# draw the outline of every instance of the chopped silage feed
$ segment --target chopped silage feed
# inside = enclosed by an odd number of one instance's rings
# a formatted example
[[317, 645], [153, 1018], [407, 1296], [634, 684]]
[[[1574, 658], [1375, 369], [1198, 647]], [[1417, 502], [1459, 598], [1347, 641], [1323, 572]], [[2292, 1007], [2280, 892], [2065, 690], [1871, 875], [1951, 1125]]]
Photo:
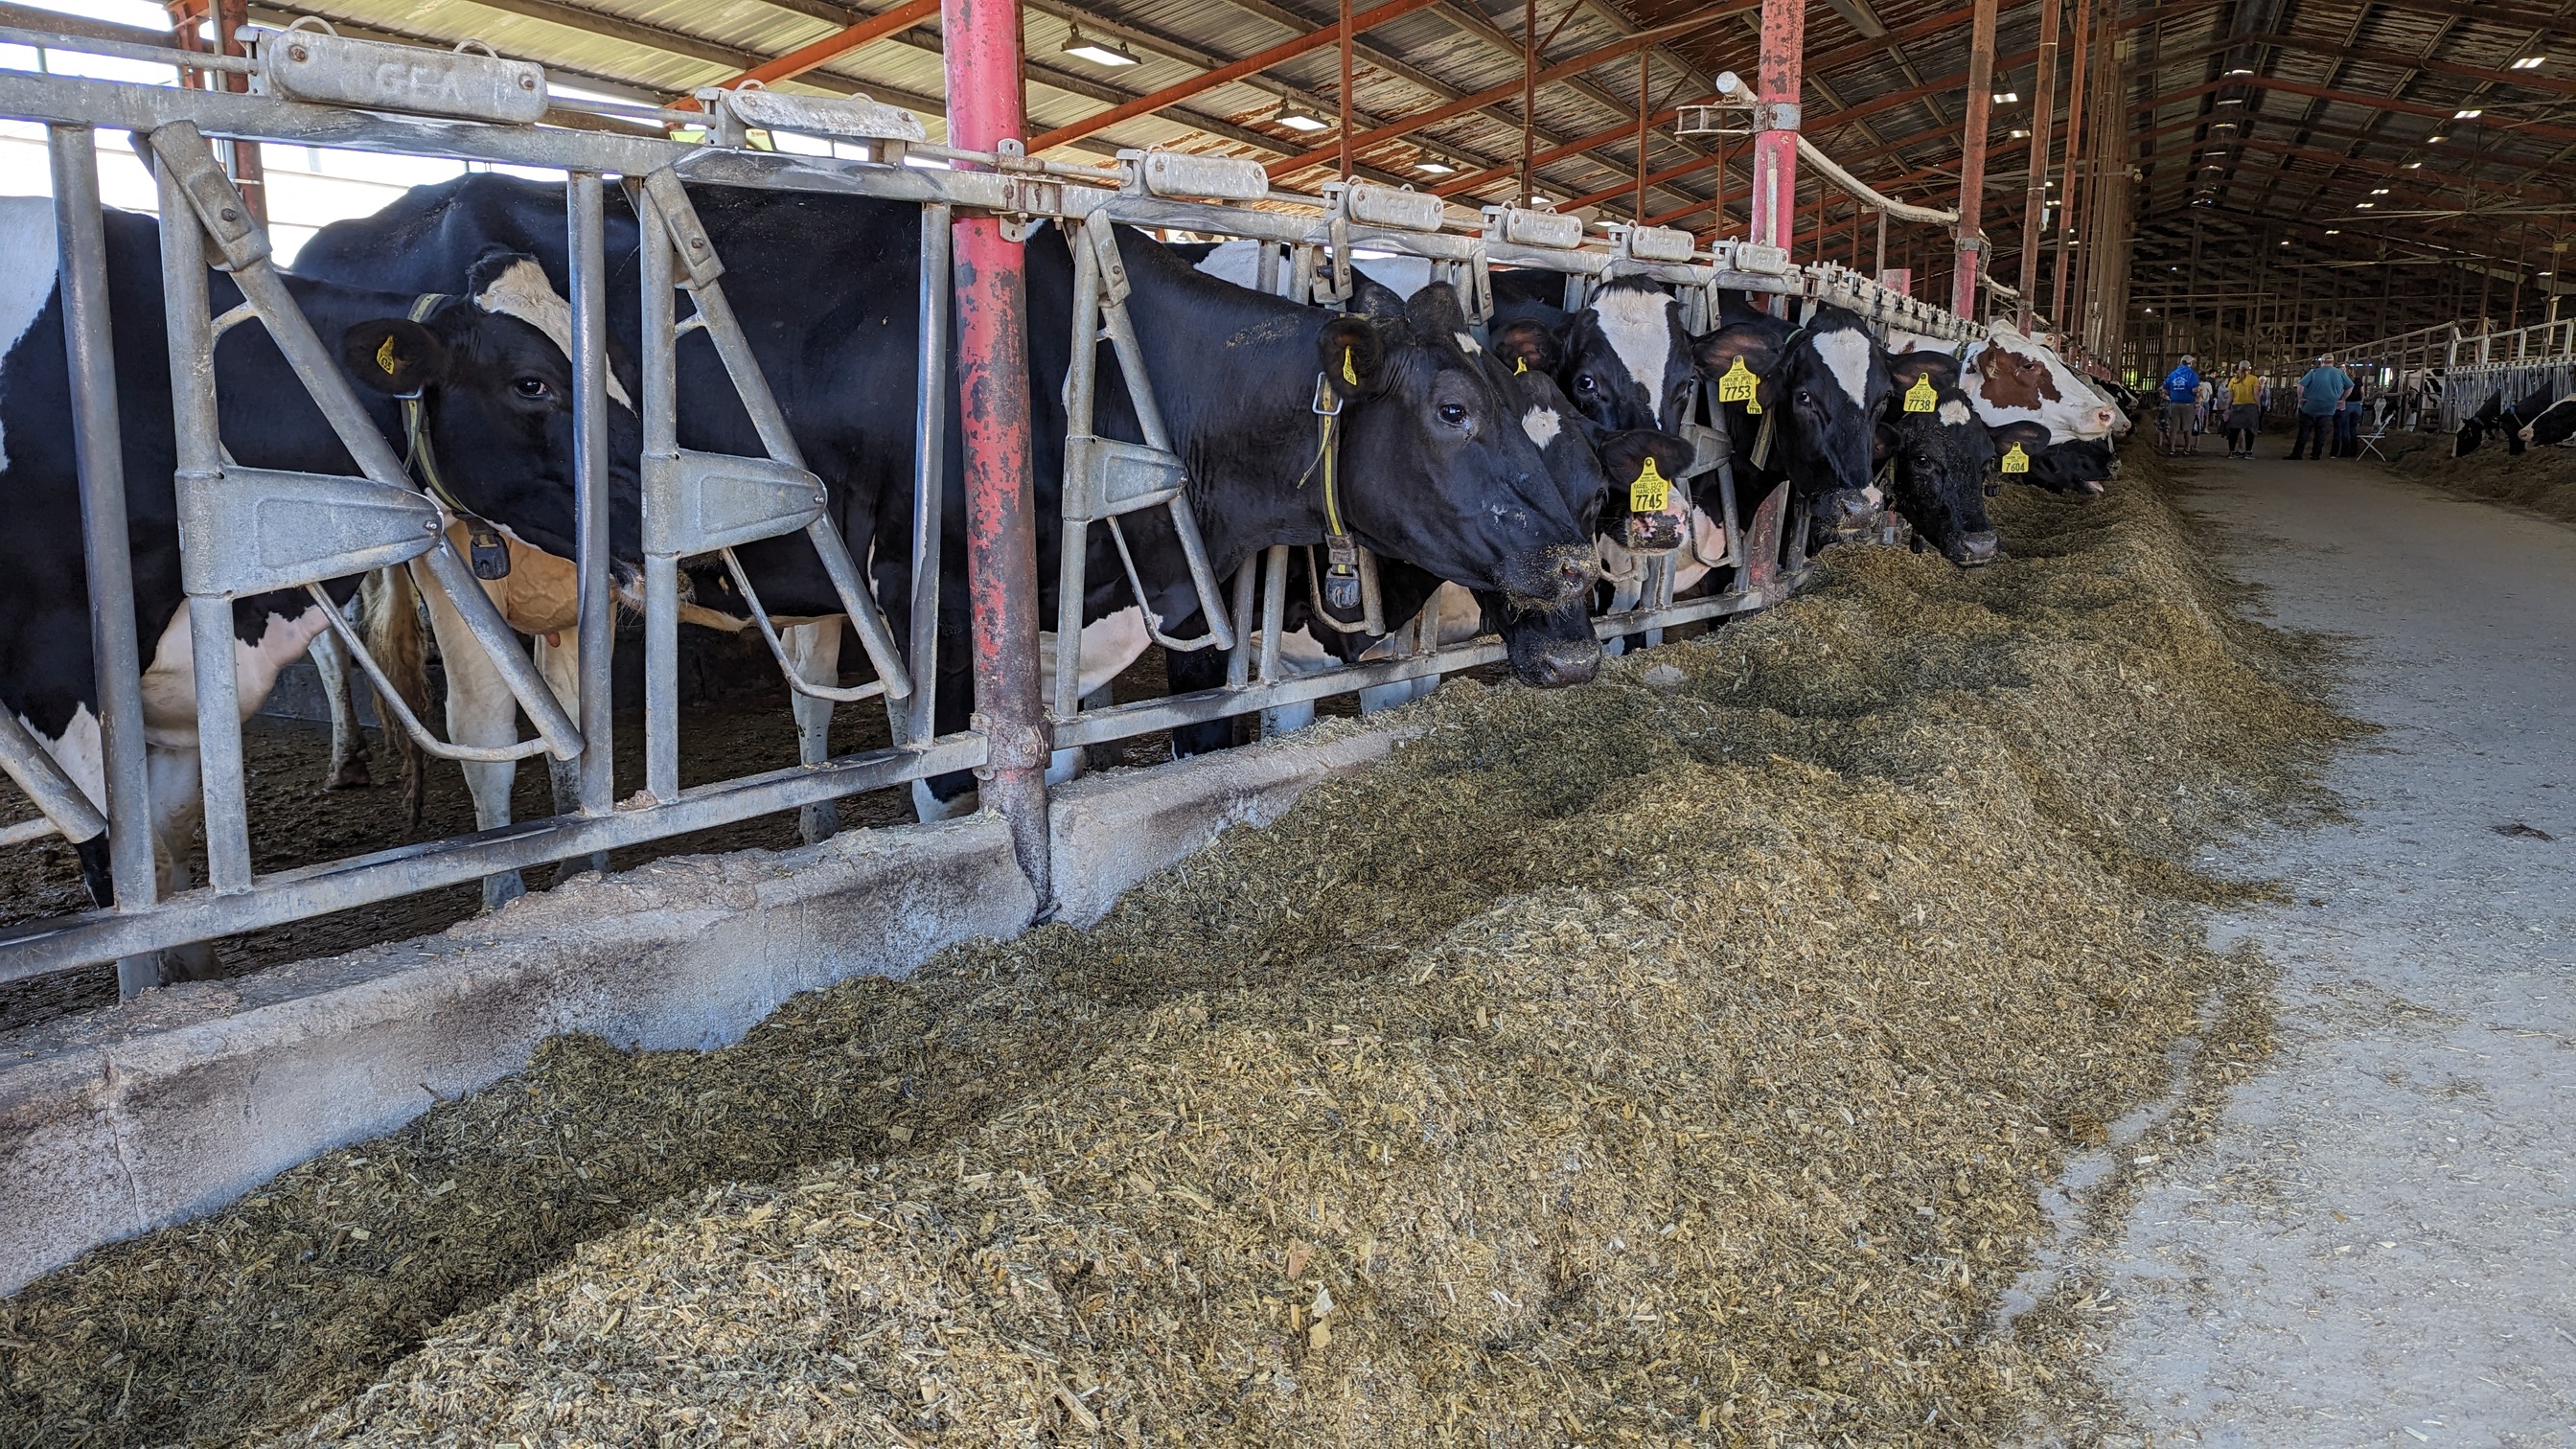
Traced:
[[1995, 1332], [1997, 1303], [2047, 1231], [2038, 1190], [2108, 1123], [2170, 1088], [2169, 1046], [2196, 1035], [2211, 1072], [2241, 1069], [2266, 1049], [2262, 968], [2202, 948], [2205, 905], [2245, 889], [2191, 874], [2188, 851], [2219, 832], [2321, 806], [2308, 769], [2350, 726], [2313, 701], [2314, 647], [2238, 621], [2143, 460], [2091, 506], [2013, 489], [2000, 512], [2010, 560], [1972, 574], [1888, 548], [1834, 550], [1811, 593], [1705, 638], [1617, 661], [1594, 687], [1557, 692], [1453, 682], [1407, 715], [1423, 732], [1381, 766], [1314, 790], [1276, 827], [1239, 830], [1137, 890], [1101, 925], [949, 950], [908, 982], [860, 981], [800, 998], [727, 1050], [628, 1055], [586, 1038], [554, 1041], [524, 1075], [286, 1174], [229, 1211], [94, 1253], [0, 1304], [0, 1439], [12, 1442], [713, 1443], [1952, 1443], [2089, 1430], [2084, 1303], [2053, 1300]]

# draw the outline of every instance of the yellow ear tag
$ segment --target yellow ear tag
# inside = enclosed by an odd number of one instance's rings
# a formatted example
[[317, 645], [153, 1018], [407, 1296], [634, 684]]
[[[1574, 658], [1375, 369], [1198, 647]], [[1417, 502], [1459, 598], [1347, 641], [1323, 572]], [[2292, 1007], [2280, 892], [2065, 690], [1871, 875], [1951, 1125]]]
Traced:
[[1528, 370], [1526, 359], [1516, 357], [1514, 375], [1526, 374]]
[[1904, 411], [1908, 413], [1930, 413], [1935, 411], [1937, 402], [1936, 392], [1927, 374], [1920, 377], [1904, 394]]
[[1635, 512], [1648, 513], [1664, 511], [1668, 506], [1671, 484], [1660, 473], [1654, 459], [1650, 456], [1644, 460], [1642, 468], [1631, 487], [1631, 509]]
[[1342, 375], [1347, 385], [1354, 387], [1359, 386], [1360, 381], [1355, 368], [1352, 348], [1346, 346], [1343, 360]]
[[384, 339], [375, 354], [375, 360], [382, 371], [390, 377], [398, 371], [398, 360], [395, 354], [395, 344], [392, 335], [388, 334]]
[[1749, 370], [1741, 355], [1733, 361], [1729, 370], [1721, 376], [1718, 382], [1718, 395], [1721, 402], [1746, 402], [1754, 404], [1754, 410], [1758, 410], [1756, 391], [1759, 378]]
[[1998, 471], [2009, 474], [2020, 474], [2029, 472], [2030, 462], [2021, 444], [2017, 443], [2010, 445], [2000, 462]]

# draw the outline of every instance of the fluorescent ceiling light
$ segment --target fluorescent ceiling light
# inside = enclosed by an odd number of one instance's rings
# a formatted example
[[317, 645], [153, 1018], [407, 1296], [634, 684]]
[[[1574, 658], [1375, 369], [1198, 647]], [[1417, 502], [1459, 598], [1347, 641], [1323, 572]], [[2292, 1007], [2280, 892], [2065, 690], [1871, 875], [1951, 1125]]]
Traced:
[[2407, 163], [2405, 169], [2420, 169], [2423, 163], [2419, 161]]
[[1416, 169], [1421, 173], [1433, 175], [1443, 175], [1454, 174], [1457, 168], [1440, 160], [1425, 156], [1416, 163]]
[[2375, 209], [2375, 202], [2365, 201], [2355, 204], [2356, 209]]
[[1300, 132], [1315, 132], [1328, 129], [1329, 123], [1317, 117], [1298, 109], [1284, 105], [1275, 118], [1277, 123]]
[[2324, 234], [2329, 236], [2342, 234], [2340, 229], [2330, 228], [2325, 230]]
[[2011, 139], [2025, 139], [2029, 137], [2030, 132], [2024, 129], [2012, 129], [2008, 134]]
[[2427, 144], [2442, 144], [2447, 138], [2441, 135], [2434, 135], [2427, 138]]
[[2482, 116], [2482, 110], [2474, 108], [2456, 110], [2452, 119], [2457, 120], [2474, 119]]
[[1991, 93], [1993, 102], [1999, 104], [2010, 104], [2017, 103], [2019, 99], [2017, 92], [2009, 91]]
[[2374, 196], [2386, 195], [2390, 194], [2390, 188], [2375, 188], [2369, 193]]
[[1121, 67], [1139, 64], [1139, 58], [1117, 44], [1086, 38], [1077, 26], [1071, 30], [1061, 49], [1062, 53], [1104, 66]]
[[2254, 73], [2251, 68], [2240, 67], [2229, 69], [2227, 74], [2232, 76], [2245, 75], [2251, 75]]
[[2520, 71], [2535, 70], [2545, 63], [2548, 58], [2544, 55], [2536, 55], [2527, 57], [2519, 58], [2511, 62], [2510, 69]]

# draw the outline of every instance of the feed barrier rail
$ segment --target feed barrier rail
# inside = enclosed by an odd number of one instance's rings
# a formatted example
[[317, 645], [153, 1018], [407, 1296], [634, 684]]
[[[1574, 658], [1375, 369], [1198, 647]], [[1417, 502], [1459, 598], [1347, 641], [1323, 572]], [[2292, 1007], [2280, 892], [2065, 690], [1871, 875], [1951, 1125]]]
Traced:
[[[1503, 206], [1467, 215], [1410, 192], [1359, 184], [1308, 197], [1270, 189], [1257, 164], [1163, 152], [1125, 153], [1114, 170], [927, 145], [909, 114], [863, 100], [707, 91], [702, 113], [564, 99], [527, 63], [292, 30], [255, 32], [250, 58], [187, 56], [186, 65], [248, 71], [260, 86], [247, 94], [0, 71], [0, 115], [48, 127], [103, 741], [104, 810], [13, 720], [0, 715], [0, 764], [41, 815], [0, 831], [0, 845], [109, 835], [115, 906], [0, 928], [0, 984], [115, 960], [127, 995], [158, 983], [160, 951], [982, 766], [989, 748], [980, 730], [933, 734], [952, 295], [950, 225], [967, 214], [1109, 239], [1108, 222], [1252, 239], [1264, 245], [1263, 281], [1307, 301], [1348, 295], [1354, 257], [1383, 251], [1427, 258], [1481, 320], [1494, 265], [1558, 271], [1575, 306], [1606, 278], [1639, 271], [1675, 286], [1697, 331], [1729, 288], [1851, 308], [1878, 325], [1962, 340], [1983, 330], [1834, 265], [1795, 266], [1778, 250], [1649, 227], [1587, 237], [1573, 218]], [[577, 687], [559, 701], [285, 288], [262, 227], [212, 155], [210, 137], [552, 169], [566, 173], [579, 593]], [[301, 588], [377, 568], [401, 568], [457, 617], [536, 727], [536, 738], [500, 749], [448, 744], [407, 711], [336, 607], [329, 625], [387, 705], [387, 720], [439, 758], [562, 760], [578, 783], [576, 808], [541, 819], [269, 872], [253, 871], [229, 630], [233, 597]], [[723, 261], [696, 220], [684, 183], [847, 194], [918, 205], [922, 231], [909, 639], [898, 641], [842, 538], [722, 290]], [[195, 648], [208, 881], [160, 896], [149, 822], [140, 691], [95, 144], [99, 128], [132, 131], [159, 190], [183, 568]], [[812, 539], [877, 676], [859, 687], [803, 678], [769, 619], [752, 611], [794, 694], [826, 705], [878, 696], [889, 717], [889, 746], [832, 757], [810, 742], [798, 766], [683, 788], [677, 779], [679, 563], [729, 554], [738, 545], [795, 531]], [[1049, 724], [1058, 750], [1446, 674], [1503, 658], [1492, 638], [1442, 648], [1426, 626], [1384, 658], [1297, 676], [1279, 657], [1288, 555], [1274, 548], [1218, 581], [1176, 488], [1179, 463], [1147, 428], [1147, 443], [1068, 448], [1067, 543], [1137, 507], [1168, 506], [1186, 542], [1214, 646], [1230, 649], [1224, 687], [1090, 710], [1077, 697], [1079, 642], [1068, 643]], [[604, 185], [624, 186], [642, 234], [645, 765], [641, 791], [621, 799], [612, 774]], [[218, 437], [213, 348], [223, 332], [251, 321], [265, 327], [360, 469], [355, 478], [243, 468]], [[1673, 600], [1669, 558], [1651, 566], [1638, 604], [1595, 621], [1605, 639], [1768, 606], [1794, 587], [1804, 530], [1780, 488], [1739, 521], [1725, 434], [1695, 419], [1692, 476], [1713, 482], [1734, 584], [1710, 599]], [[710, 455], [678, 446], [676, 348], [688, 331], [705, 331], [761, 441], [763, 456]], [[1101, 254], [1081, 244], [1083, 327], [1105, 320], [1116, 364], [1143, 373]], [[790, 131], [848, 144], [857, 159], [753, 149], [753, 131]], [[241, 288], [244, 305], [211, 317], [205, 270], [211, 261]], [[1077, 348], [1078, 419], [1086, 419], [1096, 349]], [[1066, 547], [1067, 598], [1079, 600], [1082, 548]], [[57, 50], [115, 46], [34, 31]]]

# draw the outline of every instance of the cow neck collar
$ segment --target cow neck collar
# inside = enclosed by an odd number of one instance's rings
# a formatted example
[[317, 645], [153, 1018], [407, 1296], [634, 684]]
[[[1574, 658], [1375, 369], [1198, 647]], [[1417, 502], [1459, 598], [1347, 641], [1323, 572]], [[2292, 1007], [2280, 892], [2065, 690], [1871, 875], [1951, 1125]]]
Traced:
[[1318, 370], [1310, 409], [1317, 419], [1318, 442], [1315, 456], [1297, 482], [1300, 489], [1320, 471], [1327, 557], [1323, 583], [1325, 601], [1331, 609], [1318, 611], [1334, 629], [1350, 632], [1330, 611], [1351, 612], [1364, 606], [1358, 546], [1341, 518], [1338, 484], [1339, 421], [1346, 402], [1332, 387], [1327, 373]]
[[[496, 579], [508, 576], [509, 553], [498, 528], [463, 505], [448, 485], [438, 465], [427, 423], [424, 390], [417, 389], [399, 398], [406, 448], [404, 467], [452, 517], [466, 526], [471, 567], [477, 578]], [[425, 293], [416, 298], [407, 312], [408, 320], [421, 325], [451, 294]]]

